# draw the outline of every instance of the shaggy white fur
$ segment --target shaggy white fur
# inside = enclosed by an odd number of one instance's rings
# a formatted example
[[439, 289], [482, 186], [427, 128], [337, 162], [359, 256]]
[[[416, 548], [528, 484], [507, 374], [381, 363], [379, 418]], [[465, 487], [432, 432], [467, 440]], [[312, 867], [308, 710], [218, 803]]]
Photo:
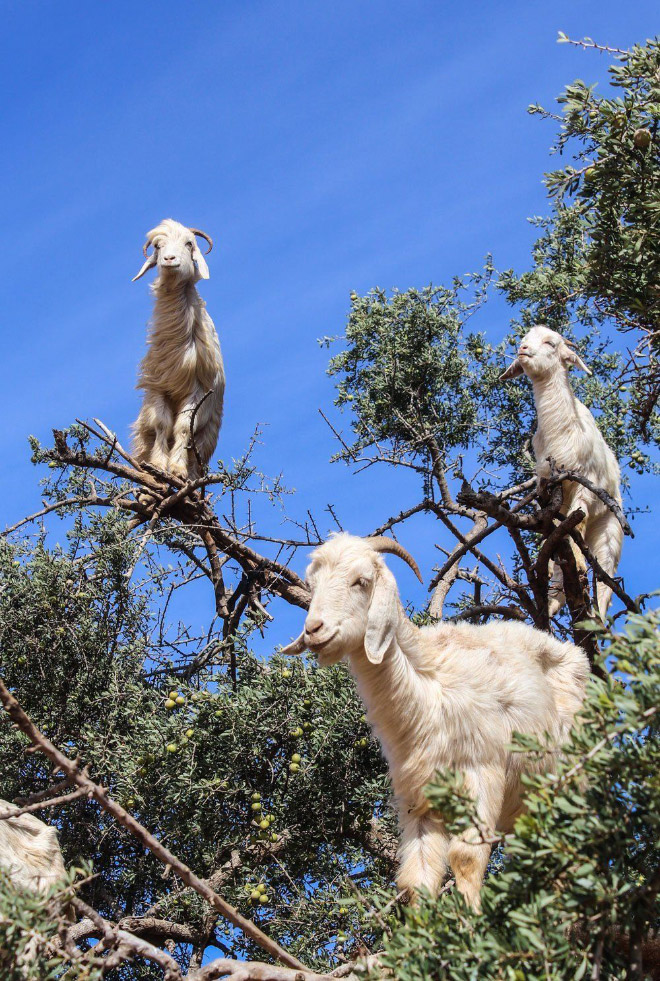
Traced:
[[306, 576], [313, 594], [303, 633], [284, 652], [297, 653], [310, 648], [322, 667], [346, 659], [368, 711], [367, 718], [381, 744], [389, 766], [401, 827], [398, 886], [413, 892], [424, 887], [436, 893], [450, 864], [459, 889], [476, 909], [491, 848], [474, 829], [460, 837], [450, 835], [439, 813], [431, 811], [422, 790], [440, 767], [462, 771], [468, 792], [475, 798], [480, 822], [490, 830], [509, 831], [523, 807], [521, 773], [553, 768], [554, 751], [536, 761], [508, 749], [514, 731], [550, 738], [553, 749], [562, 746], [582, 701], [590, 666], [582, 649], [521, 623], [497, 621], [481, 626], [459, 623], [417, 628], [404, 615], [393, 575], [368, 540], [340, 533], [314, 551]]
[[[23, 814], [16, 817], [11, 817], [0, 821], [0, 867], [8, 874], [15, 885], [33, 892], [45, 891], [65, 874], [65, 868], [57, 837], [56, 830], [31, 814]], [[0, 800], [0, 812], [18, 811], [16, 806], [4, 800]]]
[[[558, 333], [544, 326], [534, 326], [523, 338], [516, 358], [501, 378], [508, 379], [524, 374], [531, 379], [539, 425], [532, 441], [539, 480], [550, 475], [549, 459], [553, 459], [559, 469], [575, 470], [606, 492], [621, 505], [620, 472], [616, 458], [604, 439], [591, 412], [574, 394], [568, 375], [569, 367], [575, 366], [590, 374], [589, 369], [578, 355]], [[623, 531], [617, 518], [595, 494], [576, 482], [565, 481], [562, 485], [564, 514], [582, 508], [587, 516], [578, 528], [587, 544], [606, 572], [615, 576], [622, 549]], [[561, 569], [555, 564], [550, 587], [550, 614], [554, 615], [565, 603]], [[611, 589], [603, 583], [597, 583], [597, 602], [600, 615], [604, 620], [611, 597]], [[579, 568], [585, 569], [583, 554], [574, 546], [574, 552]]]
[[158, 266], [158, 275], [151, 287], [155, 302], [148, 338], [148, 350], [141, 364], [137, 387], [145, 390], [142, 408], [133, 427], [133, 453], [140, 462], [148, 462], [183, 479], [199, 476], [199, 467], [191, 445], [191, 419], [196, 406], [194, 440], [202, 465], [207, 464], [215, 449], [222, 420], [225, 383], [224, 367], [217, 332], [195, 285], [201, 278], [209, 278], [207, 265], [194, 236], [204, 234], [167, 218], [148, 233], [145, 248], [146, 261], [134, 279], [138, 279], [153, 266]]

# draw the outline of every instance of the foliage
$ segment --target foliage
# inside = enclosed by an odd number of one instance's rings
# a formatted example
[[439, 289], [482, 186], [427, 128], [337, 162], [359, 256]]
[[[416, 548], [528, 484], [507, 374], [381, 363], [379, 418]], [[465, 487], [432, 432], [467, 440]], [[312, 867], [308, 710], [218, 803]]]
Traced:
[[529, 111], [561, 124], [553, 150], [571, 161], [545, 176], [553, 207], [552, 216], [536, 222], [544, 229], [533, 250], [533, 269], [520, 275], [509, 270], [498, 283], [509, 301], [521, 306], [521, 325], [543, 322], [560, 331], [570, 321], [588, 331], [617, 329], [631, 344], [618, 380], [629, 387], [626, 410], [628, 429], [644, 443], [657, 443], [660, 438], [660, 419], [657, 408], [660, 391], [660, 290], [660, 132], [660, 41], [653, 39], [628, 51], [616, 53], [609, 72], [612, 91], [602, 95], [579, 79], [557, 99], [564, 112], [560, 117], [534, 104]]

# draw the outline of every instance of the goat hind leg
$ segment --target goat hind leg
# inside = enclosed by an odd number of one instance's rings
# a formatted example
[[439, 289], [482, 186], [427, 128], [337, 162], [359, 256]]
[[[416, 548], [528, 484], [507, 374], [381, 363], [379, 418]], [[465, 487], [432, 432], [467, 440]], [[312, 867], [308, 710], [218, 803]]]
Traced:
[[[616, 574], [621, 554], [623, 541], [623, 530], [617, 518], [609, 511], [596, 519], [590, 526], [586, 537], [587, 543], [595, 557], [605, 572], [613, 578]], [[596, 589], [597, 605], [601, 620], [605, 621], [612, 593], [611, 588], [601, 581], [597, 581]]]
[[476, 912], [481, 909], [480, 897], [481, 889], [491, 853], [491, 842], [482, 840], [492, 835], [502, 812], [505, 788], [505, 771], [495, 765], [467, 771], [464, 775], [466, 791], [475, 799], [480, 828], [474, 827], [469, 829], [461, 835], [452, 838], [448, 850], [449, 863], [454, 874], [457, 888]]

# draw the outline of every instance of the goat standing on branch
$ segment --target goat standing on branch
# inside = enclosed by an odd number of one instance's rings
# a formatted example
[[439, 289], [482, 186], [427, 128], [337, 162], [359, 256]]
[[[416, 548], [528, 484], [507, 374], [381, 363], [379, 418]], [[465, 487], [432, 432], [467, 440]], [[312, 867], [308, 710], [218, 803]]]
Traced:
[[[553, 751], [564, 743], [584, 695], [589, 666], [585, 653], [576, 645], [562, 642], [526, 624], [496, 621], [482, 626], [444, 623], [419, 629], [404, 616], [395, 580], [379, 553], [392, 552], [405, 560], [419, 577], [417, 564], [397, 542], [383, 537], [361, 539], [342, 532], [315, 550], [306, 576], [312, 595], [304, 631], [283, 653], [300, 653], [308, 647], [325, 667], [346, 658], [368, 711], [367, 717], [381, 743], [389, 768], [402, 829], [397, 886], [413, 893], [424, 887], [436, 893], [450, 864], [458, 888], [475, 908], [479, 908], [481, 883], [490, 856], [490, 836], [494, 831], [509, 832], [523, 805], [522, 774], [553, 768], [554, 752], [549, 751], [541, 759], [509, 749], [514, 731], [549, 739]], [[423, 789], [440, 767], [461, 772], [467, 792], [475, 800], [479, 825], [458, 836], [449, 834], [441, 815], [431, 809]]]
[[[501, 377], [504, 381], [525, 374], [532, 382], [539, 426], [532, 440], [539, 482], [552, 477], [553, 464], [562, 470], [575, 471], [601, 489], [621, 508], [620, 473], [616, 458], [604, 439], [591, 412], [574, 394], [568, 375], [568, 367], [575, 366], [591, 375], [589, 368], [561, 335], [545, 326], [535, 326], [526, 334], [519, 347], [517, 357]], [[601, 499], [581, 484], [569, 480], [562, 482], [563, 500], [562, 511], [566, 515], [581, 508], [586, 516], [579, 528], [586, 544], [607, 574], [614, 577], [622, 550], [623, 530], [618, 517]], [[551, 617], [563, 606], [565, 599], [561, 569], [555, 564], [549, 592], [549, 610]], [[605, 583], [597, 582], [597, 604], [601, 618], [605, 618], [613, 590]], [[573, 547], [579, 570], [587, 568], [581, 552]]]
[[145, 391], [143, 405], [133, 428], [133, 448], [136, 458], [185, 480], [200, 477], [215, 449], [222, 420], [225, 379], [224, 367], [217, 332], [195, 285], [201, 279], [209, 279], [208, 267], [196, 241], [196, 235], [206, 239], [211, 251], [212, 241], [205, 233], [186, 227], [171, 219], [166, 219], [148, 233], [144, 251], [146, 259], [134, 282], [156, 265], [159, 273], [151, 288], [156, 300], [148, 337], [148, 350], [141, 364], [137, 387]]

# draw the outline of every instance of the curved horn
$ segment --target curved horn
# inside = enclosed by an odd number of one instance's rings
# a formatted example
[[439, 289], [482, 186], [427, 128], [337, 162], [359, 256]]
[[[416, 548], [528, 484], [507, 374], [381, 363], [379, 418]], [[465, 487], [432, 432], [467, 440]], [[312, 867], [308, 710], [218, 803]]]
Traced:
[[209, 254], [213, 247], [213, 241], [211, 237], [204, 232], [198, 229], [190, 228], [190, 231], [196, 236], [201, 237], [206, 240], [209, 246], [205, 254]]
[[408, 564], [419, 580], [423, 584], [423, 579], [417, 564], [410, 554], [395, 540], [386, 536], [373, 536], [366, 539], [375, 551], [383, 553], [390, 553], [399, 557]]
[[149, 248], [151, 244], [151, 240], [147, 239], [143, 246], [143, 255], [147, 258], [149, 258], [148, 249]]

